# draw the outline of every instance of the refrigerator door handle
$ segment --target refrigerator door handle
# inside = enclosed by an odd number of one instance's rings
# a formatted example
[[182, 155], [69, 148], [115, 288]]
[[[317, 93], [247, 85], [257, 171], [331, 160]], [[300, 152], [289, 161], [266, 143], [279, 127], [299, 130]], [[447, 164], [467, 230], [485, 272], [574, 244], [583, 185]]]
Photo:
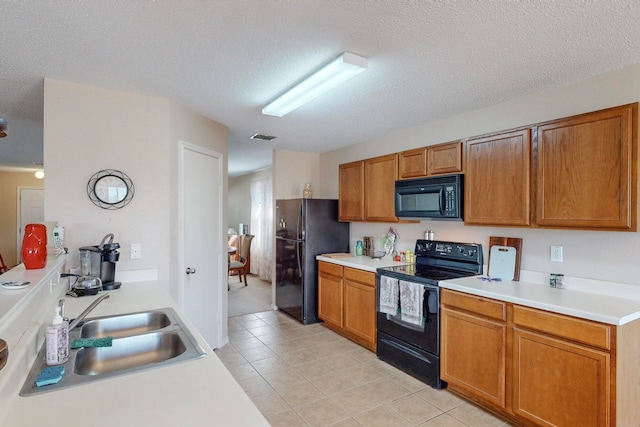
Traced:
[[300, 250], [301, 244], [299, 241], [296, 245], [296, 255], [298, 266], [299, 277], [304, 277], [302, 269], [303, 263], [302, 265], [301, 259], [301, 255]]
[[300, 205], [300, 209], [299, 214], [297, 220], [296, 232], [298, 236], [297, 238], [304, 240], [305, 238], [305, 233], [303, 229], [302, 228], [303, 208], [302, 203], [304, 203], [304, 200]]

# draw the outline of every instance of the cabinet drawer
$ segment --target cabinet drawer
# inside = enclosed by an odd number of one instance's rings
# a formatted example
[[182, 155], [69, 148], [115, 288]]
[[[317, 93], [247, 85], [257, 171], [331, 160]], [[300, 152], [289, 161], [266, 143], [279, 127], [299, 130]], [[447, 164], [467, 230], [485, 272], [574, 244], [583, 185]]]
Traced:
[[441, 295], [441, 304], [449, 306], [456, 307], [463, 310], [491, 318], [506, 321], [506, 303], [486, 298], [443, 289]]
[[514, 306], [513, 319], [513, 324], [526, 328], [547, 333], [547, 334], [571, 340], [609, 350], [611, 349], [611, 326], [590, 321], [519, 306]]
[[347, 267], [344, 267], [344, 280], [350, 280], [355, 281], [375, 287], [375, 273]]
[[337, 276], [342, 277], [343, 273], [343, 266], [340, 265], [327, 262], [319, 262], [319, 266], [318, 269], [319, 273], [322, 273]]

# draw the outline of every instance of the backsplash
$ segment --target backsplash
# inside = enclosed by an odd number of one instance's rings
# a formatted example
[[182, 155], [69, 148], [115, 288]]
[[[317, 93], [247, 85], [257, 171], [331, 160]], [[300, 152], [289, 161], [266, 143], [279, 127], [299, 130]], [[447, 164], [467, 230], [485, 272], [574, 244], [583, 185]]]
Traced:
[[[425, 231], [432, 230], [436, 241], [440, 240], [482, 244], [485, 262], [489, 259], [489, 236], [518, 237], [523, 238], [521, 269], [549, 274], [560, 273], [573, 277], [636, 285], [640, 287], [640, 264], [637, 259], [638, 233], [629, 233], [594, 231], [563, 230], [466, 226], [460, 221], [447, 221], [425, 220], [418, 223], [404, 224], [391, 224], [352, 222], [350, 234], [350, 251], [354, 254], [356, 241], [367, 235], [379, 239], [392, 227], [398, 231], [399, 237], [396, 242], [396, 251], [413, 250], [416, 239], [423, 239]], [[550, 262], [550, 247], [553, 245], [563, 246], [563, 263]]]

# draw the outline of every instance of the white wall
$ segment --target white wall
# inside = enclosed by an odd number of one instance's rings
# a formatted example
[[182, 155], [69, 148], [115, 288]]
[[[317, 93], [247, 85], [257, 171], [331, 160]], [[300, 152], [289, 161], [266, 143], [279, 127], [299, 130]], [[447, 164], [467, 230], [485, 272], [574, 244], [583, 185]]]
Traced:
[[274, 200], [279, 199], [289, 199], [302, 198], [302, 192], [305, 183], [310, 183], [313, 191], [313, 198], [320, 198], [321, 188], [319, 154], [313, 153], [298, 152], [283, 150], [274, 150], [272, 163], [273, 173], [273, 188]]
[[[177, 203], [177, 153], [179, 140], [203, 146], [223, 154], [226, 176], [227, 128], [164, 98], [123, 92], [45, 78], [44, 111], [45, 206], [46, 218], [56, 220], [65, 227], [65, 243], [75, 258], [79, 246], [97, 245], [106, 233], [114, 233], [116, 242], [121, 243], [120, 258], [116, 271], [158, 269], [159, 282], [176, 298], [176, 273], [172, 267], [176, 261]], [[120, 210], [104, 210], [94, 205], [87, 196], [87, 182], [93, 174], [102, 169], [117, 169], [127, 174], [135, 184], [135, 195], [130, 204]], [[142, 259], [130, 260], [129, 243], [142, 243]], [[223, 193], [226, 201], [226, 182], [225, 178]]]
[[[117, 270], [157, 268], [163, 281], [168, 283], [169, 269], [169, 190], [169, 101], [163, 98], [133, 94], [55, 80], [45, 79], [44, 112], [45, 206], [46, 218], [65, 226], [65, 242], [70, 254], [77, 256], [78, 247], [98, 244], [106, 234], [113, 233], [122, 248]], [[135, 194], [129, 206], [116, 210], [105, 210], [94, 205], [87, 196], [87, 183], [93, 174], [103, 169], [116, 169], [128, 175], [134, 183]], [[141, 243], [143, 257], [138, 260], [129, 260], [129, 243]]]
[[[334, 198], [338, 196], [338, 165], [342, 163], [473, 136], [634, 102], [640, 101], [640, 64], [614, 71], [574, 84], [545, 91], [490, 107], [465, 113], [387, 135], [349, 147], [320, 155], [320, 170], [323, 187], [321, 197]], [[351, 223], [351, 247], [365, 235], [379, 236], [393, 226], [399, 231], [400, 237], [398, 247], [402, 250], [411, 248], [417, 239], [423, 236], [426, 229], [435, 230], [435, 239], [483, 243], [486, 263], [489, 236], [523, 237], [522, 269], [545, 272], [565, 273], [570, 276], [590, 278], [640, 285], [640, 264], [639, 260], [640, 240], [638, 233], [558, 230], [465, 226], [460, 222], [425, 220], [415, 225], [399, 224]], [[550, 263], [549, 258], [550, 245], [562, 245], [564, 249], [564, 263]]]

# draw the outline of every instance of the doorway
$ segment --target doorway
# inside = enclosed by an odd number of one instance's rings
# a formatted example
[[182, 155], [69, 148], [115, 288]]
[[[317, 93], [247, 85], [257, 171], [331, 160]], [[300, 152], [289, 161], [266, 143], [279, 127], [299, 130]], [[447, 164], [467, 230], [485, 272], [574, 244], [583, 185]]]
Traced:
[[199, 146], [180, 141], [179, 146], [179, 221], [181, 225], [179, 274], [180, 280], [179, 303], [187, 316], [212, 348], [217, 348], [222, 344], [223, 326], [223, 288], [226, 293], [227, 253], [222, 251], [224, 244], [222, 239], [223, 173], [222, 154]]
[[229, 179], [229, 228], [236, 232], [237, 223], [249, 224], [249, 233], [255, 236], [252, 241], [250, 255], [250, 273], [247, 277], [248, 286], [244, 286], [235, 275], [229, 278], [228, 307], [228, 316], [232, 317], [266, 311], [273, 310], [273, 301], [271, 279], [271, 273], [273, 253], [273, 222], [272, 179], [270, 170], [264, 170], [238, 177]]

